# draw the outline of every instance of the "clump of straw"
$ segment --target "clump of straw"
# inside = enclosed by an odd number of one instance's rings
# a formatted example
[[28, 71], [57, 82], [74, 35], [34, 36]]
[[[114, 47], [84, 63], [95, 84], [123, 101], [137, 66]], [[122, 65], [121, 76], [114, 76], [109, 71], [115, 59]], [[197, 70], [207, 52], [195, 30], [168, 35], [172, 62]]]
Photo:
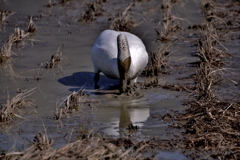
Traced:
[[7, 102], [4, 104], [2, 104], [2, 109], [0, 111], [0, 122], [4, 122], [13, 121], [13, 119], [17, 117], [18, 118], [25, 119], [17, 113], [21, 112], [20, 111], [20, 107], [24, 106], [25, 107], [30, 107], [34, 106], [33, 102], [35, 101], [31, 99], [25, 99], [29, 96], [34, 93], [35, 89], [34, 87], [33, 89], [27, 90], [25, 90], [18, 94], [12, 98], [9, 98], [8, 96]]

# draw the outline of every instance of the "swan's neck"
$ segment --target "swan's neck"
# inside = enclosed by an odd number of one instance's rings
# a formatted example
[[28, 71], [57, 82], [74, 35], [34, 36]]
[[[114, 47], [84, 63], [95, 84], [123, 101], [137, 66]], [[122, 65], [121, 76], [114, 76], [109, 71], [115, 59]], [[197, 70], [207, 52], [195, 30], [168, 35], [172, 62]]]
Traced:
[[117, 39], [118, 53], [118, 58], [117, 56], [118, 60], [119, 60], [123, 62], [126, 58], [130, 57], [130, 53], [127, 37], [123, 34], [119, 34], [121, 35], [118, 35]]
[[124, 92], [126, 89], [128, 77], [128, 73], [130, 68], [131, 63], [131, 59], [129, 47], [128, 43], [127, 38], [125, 35], [121, 34], [117, 37], [118, 55], [118, 67], [120, 79], [120, 92]]

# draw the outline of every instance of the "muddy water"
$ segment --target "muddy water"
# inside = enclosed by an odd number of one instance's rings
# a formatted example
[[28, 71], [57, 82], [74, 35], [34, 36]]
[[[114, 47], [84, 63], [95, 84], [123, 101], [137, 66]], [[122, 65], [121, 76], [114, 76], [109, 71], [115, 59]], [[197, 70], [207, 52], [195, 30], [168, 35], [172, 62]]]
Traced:
[[[78, 20], [86, 8], [86, 2], [71, 1], [65, 5], [57, 4], [49, 8], [47, 6], [49, 0], [40, 1], [23, 0], [25, 1], [12, 0], [0, 1], [0, 9], [7, 9], [16, 13], [9, 18], [8, 23], [1, 26], [1, 35], [0, 39], [3, 43], [10, 34], [14, 32], [14, 27], [19, 27], [23, 29], [27, 28], [28, 22], [28, 15], [32, 15], [37, 28], [37, 33], [20, 48], [13, 47], [13, 52], [18, 55], [10, 65], [1, 67], [0, 78], [0, 101], [4, 103], [8, 94], [14, 97], [17, 88], [28, 89], [36, 87], [36, 92], [29, 97], [35, 100], [36, 108], [32, 109], [27, 109], [28, 113], [24, 111], [26, 119], [17, 122], [13, 125], [2, 127], [0, 137], [0, 148], [6, 150], [14, 146], [18, 149], [26, 148], [38, 131], [42, 131], [46, 127], [50, 137], [55, 141], [54, 146], [59, 147], [74, 139], [81, 127], [96, 128], [101, 134], [113, 136], [125, 136], [129, 134], [125, 126], [131, 122], [141, 128], [132, 135], [138, 137], [166, 136], [167, 123], [162, 122], [160, 115], [165, 113], [169, 110], [184, 110], [181, 104], [183, 99], [179, 92], [169, 91], [157, 88], [142, 90], [144, 96], [138, 99], [119, 99], [114, 96], [119, 92], [116, 88], [118, 81], [109, 79], [102, 74], [100, 82], [101, 91], [94, 91], [93, 86], [93, 68], [90, 55], [91, 48], [100, 32], [108, 28], [110, 23], [107, 19], [112, 18], [115, 12], [120, 13], [128, 6], [129, 1], [113, 1], [104, 3], [103, 6], [104, 11], [102, 16], [98, 17], [95, 21], [88, 24], [81, 24]], [[190, 0], [184, 0], [173, 7], [173, 13], [179, 17], [185, 19], [182, 24], [183, 30], [182, 36], [186, 39], [178, 41], [177, 46], [173, 46], [174, 54], [169, 60], [177, 65], [184, 65], [186, 62], [195, 61], [197, 58], [191, 57], [192, 49], [190, 41], [194, 41], [194, 36], [186, 28], [190, 25], [201, 22], [200, 10], [197, 2]], [[130, 13], [136, 17], [137, 25], [132, 31], [142, 39], [146, 46], [148, 52], [157, 50], [156, 35], [155, 28], [164, 15], [160, 9], [162, 2], [154, 1], [138, 2], [132, 9]], [[86, 107], [82, 113], [71, 115], [59, 122], [55, 122], [53, 113], [61, 101], [74, 91], [81, 89], [81, 88], [88, 92], [95, 108], [94, 110], [90, 110]], [[53, 70], [40, 69], [40, 65], [51, 59], [51, 55], [56, 53], [60, 45], [64, 43], [64, 47], [60, 51], [63, 55], [63, 60], [60, 67]], [[160, 77], [160, 83], [163, 84], [170, 81], [175, 81], [174, 72], [169, 76], [164, 76]], [[9, 68], [15, 72], [15, 76], [9, 74]], [[145, 77], [140, 77], [139, 81], [144, 81]], [[101, 103], [93, 103], [98, 100]], [[36, 78], [42, 79], [38, 82]]]

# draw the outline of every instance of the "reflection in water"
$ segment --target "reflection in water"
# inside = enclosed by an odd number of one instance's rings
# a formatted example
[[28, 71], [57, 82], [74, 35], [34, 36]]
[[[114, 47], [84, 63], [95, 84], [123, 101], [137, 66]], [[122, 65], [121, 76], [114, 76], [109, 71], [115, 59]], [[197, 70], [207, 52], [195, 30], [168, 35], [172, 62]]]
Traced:
[[[120, 110], [119, 125], [119, 135], [121, 136], [128, 135], [130, 131], [131, 132], [129, 127], [131, 126], [135, 127], [134, 126], [138, 128], [143, 126], [143, 123], [141, 122], [145, 122], [149, 116], [149, 108], [135, 108], [131, 109], [126, 107], [127, 106], [122, 106]], [[129, 130], [126, 130], [127, 129]]]
[[173, 152], [163, 151], [159, 151], [159, 153], [154, 157], [157, 159], [163, 159], [168, 160], [166, 159], [171, 160], [171, 159], [174, 160], [174, 159], [181, 160], [187, 160], [188, 158], [182, 154], [177, 152]]
[[13, 61], [12, 59], [8, 59], [6, 60], [1, 62], [1, 66], [0, 69], [1, 71], [4, 75], [12, 80], [15, 80], [13, 79], [17, 77], [21, 77], [20, 75], [16, 73], [13, 69]]
[[[90, 94], [91, 99], [97, 100], [101, 103], [95, 107], [97, 107], [97, 111], [92, 115], [93, 121], [97, 123], [95, 127], [105, 134], [110, 135], [116, 136], [120, 136], [129, 135], [129, 131], [130, 132], [134, 131], [134, 126], [141, 129], [136, 133], [141, 134], [145, 134], [152, 135], [153, 132], [148, 130], [148, 126], [143, 126], [148, 119], [150, 115], [150, 106], [162, 106], [157, 108], [161, 110], [166, 110], [163, 108], [169, 108], [172, 106], [176, 106], [175, 101], [163, 105], [159, 104], [163, 99], [170, 98], [170, 96], [163, 93], [158, 90], [148, 90], [145, 94], [145, 91], [142, 91], [143, 97], [135, 99], [131, 99], [130, 97], [124, 97], [118, 96], [119, 92], [117, 87], [118, 87], [119, 80], [110, 79], [103, 75], [101, 75], [101, 79], [99, 83], [101, 90], [94, 90], [93, 85], [93, 72], [76, 72], [64, 77], [57, 80], [63, 85], [68, 86], [68, 90], [72, 91], [76, 91], [82, 89], [86, 92]], [[144, 80], [139, 77], [140, 82]], [[159, 127], [162, 127], [162, 124], [159, 124]], [[159, 134], [155, 131], [154, 133]], [[144, 130], [140, 128], [145, 128]]]
[[119, 136], [124, 136], [128, 135], [133, 131], [131, 127], [140, 128], [144, 125], [143, 123], [147, 120], [150, 114], [150, 112], [149, 108], [135, 107], [131, 107], [128, 103], [128, 105], [121, 103], [120, 104], [119, 109], [115, 109], [117, 108], [113, 106], [110, 108], [106, 108], [110, 110], [109, 111], [105, 110], [100, 116], [100, 114], [96, 114], [97, 117], [96, 117], [99, 122], [107, 122], [107, 127], [103, 129], [103, 132], [108, 135]]
[[129, 126], [131, 124], [132, 124], [130, 116], [128, 109], [124, 106], [122, 108], [121, 106], [120, 112], [121, 110], [120, 114], [120, 118], [119, 127], [122, 128]]
[[123, 106], [123, 108], [122, 106], [120, 110], [119, 125], [119, 132], [120, 136], [123, 136], [127, 134], [126, 132], [126, 128], [132, 124], [130, 115], [129, 111], [127, 107]]
[[[98, 112], [94, 115], [99, 123], [103, 123], [107, 125], [103, 132], [109, 135], [120, 136], [128, 135], [129, 133], [128, 127], [132, 125], [140, 127], [143, 126], [143, 122], [145, 122], [149, 116], [150, 111], [146, 102], [146, 98], [132, 99], [126, 98], [129, 100], [125, 100], [124, 98], [119, 99], [113, 97], [119, 93], [118, 88], [117, 88], [119, 81], [110, 79], [103, 75], [100, 75], [101, 77], [99, 84], [101, 87], [100, 91], [92, 90], [93, 88], [93, 72], [76, 72], [69, 76], [64, 77], [59, 79], [58, 82], [68, 86], [81, 87], [86, 91], [91, 91], [91, 95], [93, 99], [97, 99], [102, 102], [102, 107], [98, 107]], [[72, 88], [69, 89], [72, 90]]]

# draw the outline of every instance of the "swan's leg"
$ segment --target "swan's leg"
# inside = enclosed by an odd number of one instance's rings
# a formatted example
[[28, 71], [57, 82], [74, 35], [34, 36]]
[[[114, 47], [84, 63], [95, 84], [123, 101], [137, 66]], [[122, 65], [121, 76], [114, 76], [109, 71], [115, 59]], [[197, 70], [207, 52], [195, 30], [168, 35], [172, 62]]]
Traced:
[[135, 78], [129, 81], [129, 85], [131, 86], [135, 86], [136, 82], [138, 77]]
[[129, 70], [131, 62], [131, 57], [127, 57], [126, 59], [122, 61], [119, 58], [118, 61], [118, 66], [120, 77], [120, 89], [119, 89], [121, 93], [125, 91], [127, 87], [128, 75]]
[[100, 80], [100, 76], [99, 72], [95, 72], [94, 79], [94, 87], [95, 89], [99, 89], [100, 87], [98, 84], [99, 78]]

